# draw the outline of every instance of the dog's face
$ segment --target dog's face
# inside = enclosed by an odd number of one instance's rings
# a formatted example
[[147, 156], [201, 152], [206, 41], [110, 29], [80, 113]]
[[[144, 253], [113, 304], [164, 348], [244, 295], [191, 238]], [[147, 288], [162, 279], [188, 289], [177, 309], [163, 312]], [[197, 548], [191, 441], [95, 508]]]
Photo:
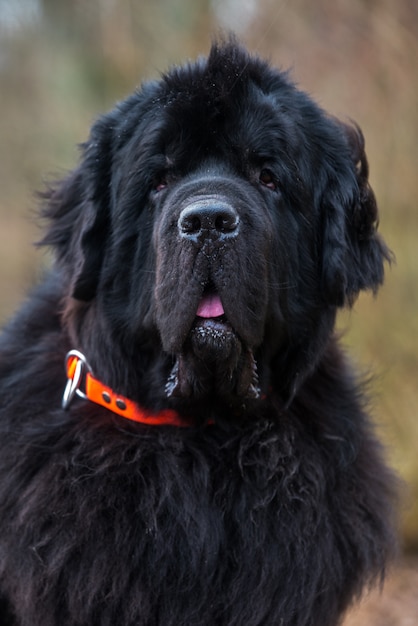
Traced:
[[[361, 132], [327, 117], [306, 95], [296, 89], [285, 76], [248, 55], [233, 43], [213, 48], [208, 60], [172, 71], [160, 81], [146, 85], [95, 125], [81, 166], [52, 199], [52, 207], [67, 205], [66, 218], [55, 209], [56, 223], [46, 241], [56, 245], [71, 286], [70, 298], [87, 302], [104, 317], [117, 342], [140, 346], [150, 338], [176, 359], [164, 392], [170, 397], [191, 398], [214, 394], [239, 401], [258, 398], [261, 389], [274, 382], [288, 397], [318, 359], [332, 329], [336, 307], [352, 301], [360, 289], [376, 289], [383, 277], [383, 260], [389, 255], [376, 233], [376, 205], [367, 181], [367, 168]], [[78, 319], [77, 331], [82, 337], [83, 323]]]

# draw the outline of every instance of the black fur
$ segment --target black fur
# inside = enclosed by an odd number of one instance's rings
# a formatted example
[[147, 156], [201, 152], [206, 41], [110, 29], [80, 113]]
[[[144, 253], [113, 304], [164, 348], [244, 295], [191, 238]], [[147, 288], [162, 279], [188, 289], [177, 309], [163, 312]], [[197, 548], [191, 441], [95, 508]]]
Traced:
[[[148, 83], [94, 125], [78, 169], [48, 192], [44, 212], [51, 223], [43, 243], [55, 248], [56, 262], [48, 277], [5, 330], [0, 342], [0, 547], [1, 623], [23, 626], [336, 626], [347, 606], [364, 588], [382, 577], [395, 545], [393, 517], [395, 482], [372, 430], [360, 389], [344, 359], [333, 333], [337, 307], [351, 304], [361, 289], [377, 290], [383, 279], [383, 263], [391, 256], [376, 231], [377, 213], [360, 130], [329, 117], [282, 74], [230, 41], [213, 46], [208, 58], [171, 71], [159, 81]], [[131, 422], [79, 398], [65, 411], [59, 407], [65, 383], [64, 357], [71, 348], [83, 351], [100, 380], [154, 412], [174, 407], [189, 426], [148, 426]], [[225, 315], [210, 320], [195, 316], [200, 300], [209, 293], [221, 299]]]

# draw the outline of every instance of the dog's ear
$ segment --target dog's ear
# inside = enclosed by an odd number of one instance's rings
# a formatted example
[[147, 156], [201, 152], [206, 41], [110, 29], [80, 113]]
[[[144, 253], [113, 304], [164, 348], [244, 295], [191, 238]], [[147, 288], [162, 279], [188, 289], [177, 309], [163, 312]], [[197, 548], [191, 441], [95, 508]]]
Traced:
[[364, 137], [359, 127], [338, 123], [347, 143], [351, 160], [350, 167], [343, 175], [337, 171], [334, 181], [329, 185], [323, 201], [324, 218], [323, 229], [323, 289], [327, 302], [335, 306], [351, 305], [361, 290], [372, 290], [374, 293], [383, 282], [385, 260], [391, 262], [392, 255], [377, 231], [378, 223], [378, 211], [375, 197], [368, 180], [368, 164], [364, 147]]
[[109, 231], [110, 211], [111, 169], [114, 126], [109, 120], [107, 115], [94, 124], [89, 140], [84, 147], [84, 160], [81, 166], [86, 196], [84, 200], [84, 212], [79, 239], [79, 248], [80, 260], [77, 274], [74, 279], [72, 294], [74, 298], [85, 301], [91, 300], [95, 295], [99, 279], [104, 253]]
[[68, 277], [72, 286], [72, 297], [84, 301], [89, 301], [94, 298], [100, 274], [105, 246], [108, 235], [109, 226], [111, 174], [113, 126], [105, 116], [96, 122], [92, 128], [89, 140], [82, 146], [83, 156], [80, 166], [65, 179], [50, 189], [44, 196], [47, 201], [43, 214], [50, 222], [50, 227], [45, 238], [41, 241], [41, 245], [51, 245], [55, 248], [59, 264], [65, 268], [71, 268], [72, 274]]

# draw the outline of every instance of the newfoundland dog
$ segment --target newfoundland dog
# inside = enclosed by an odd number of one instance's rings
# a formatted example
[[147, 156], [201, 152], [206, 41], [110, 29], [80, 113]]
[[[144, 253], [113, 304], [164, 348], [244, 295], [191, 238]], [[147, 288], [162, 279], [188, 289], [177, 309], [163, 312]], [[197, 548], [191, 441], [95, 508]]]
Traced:
[[171, 70], [159, 80], [147, 83], [94, 124], [77, 169], [45, 193], [42, 213], [50, 225], [42, 242], [55, 250], [55, 265], [3, 333], [0, 345], [0, 624], [36, 626], [334, 626], [363, 588], [381, 579], [394, 547], [395, 481], [373, 433], [362, 392], [344, 358], [333, 330], [338, 308], [351, 305], [361, 290], [377, 290], [383, 279], [383, 266], [391, 255], [377, 232], [377, 207], [369, 183], [363, 137], [359, 128], [328, 116], [284, 74], [248, 53], [232, 39], [214, 44], [207, 58]]

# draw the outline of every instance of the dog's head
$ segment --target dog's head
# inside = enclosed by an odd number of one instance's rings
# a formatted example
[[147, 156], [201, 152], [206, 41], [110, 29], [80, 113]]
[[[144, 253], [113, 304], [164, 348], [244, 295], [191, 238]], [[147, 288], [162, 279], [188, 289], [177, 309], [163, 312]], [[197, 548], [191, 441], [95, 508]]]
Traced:
[[356, 126], [343, 124], [325, 114], [307, 95], [295, 88], [286, 75], [273, 69], [232, 42], [213, 46], [208, 59], [173, 70], [158, 81], [147, 84], [94, 125], [80, 167], [51, 194], [48, 212], [53, 224], [44, 242], [55, 245], [68, 285], [68, 299], [87, 303], [81, 307], [68, 307], [79, 342], [86, 342], [83, 329], [89, 310], [100, 316], [114, 342], [125, 343], [127, 354], [151, 341], [176, 360], [165, 389], [168, 396], [199, 397], [214, 394], [239, 401], [260, 396], [260, 388], [273, 384], [288, 398], [318, 360], [332, 331], [337, 307], [352, 303], [361, 289], [376, 290], [383, 280], [383, 264], [390, 254], [377, 233], [377, 207], [369, 183], [363, 136]]

